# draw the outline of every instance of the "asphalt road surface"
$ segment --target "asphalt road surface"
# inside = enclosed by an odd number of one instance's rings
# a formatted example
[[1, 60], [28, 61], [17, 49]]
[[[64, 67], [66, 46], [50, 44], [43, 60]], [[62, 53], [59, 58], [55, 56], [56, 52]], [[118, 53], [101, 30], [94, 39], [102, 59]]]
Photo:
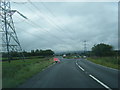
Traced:
[[28, 80], [23, 84], [18, 87], [19, 88], [105, 88], [111, 90], [113, 88], [118, 88], [118, 70], [105, 67], [101, 66], [102, 65], [95, 64], [87, 60], [83, 59], [62, 59], [62, 58], [60, 59], [61, 63], [59, 63], [52, 65], [46, 69], [34, 76]]

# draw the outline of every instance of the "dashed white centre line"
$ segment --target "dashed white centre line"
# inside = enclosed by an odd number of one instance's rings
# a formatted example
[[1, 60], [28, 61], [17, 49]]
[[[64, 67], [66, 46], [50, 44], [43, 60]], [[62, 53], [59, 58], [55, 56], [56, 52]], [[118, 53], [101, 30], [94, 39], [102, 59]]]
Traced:
[[77, 62], [76, 63], [78, 66]]
[[99, 80], [92, 75], [88, 75], [96, 81], [107, 89], [109, 90], [113, 90]]
[[[89, 74], [89, 76], [100, 84], [104, 87], [109, 90], [113, 90], [112, 89], [103, 83], [92, 75]], [[79, 65], [78, 65], [77, 61], [76, 64], [82, 71], [86, 71]]]
[[83, 71], [85, 71], [82, 67], [78, 65], [78, 63], [75, 64]]
[[78, 66], [83, 72], [84, 70], [82, 67]]

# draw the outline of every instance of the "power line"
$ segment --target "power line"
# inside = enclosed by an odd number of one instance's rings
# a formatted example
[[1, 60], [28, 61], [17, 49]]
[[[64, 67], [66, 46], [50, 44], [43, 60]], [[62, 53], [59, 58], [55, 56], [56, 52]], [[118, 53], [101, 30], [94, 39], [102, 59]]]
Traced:
[[[20, 15], [27, 19], [26, 17], [25, 17], [20, 13], [19, 12]], [[16, 47], [14, 45], [11, 46]], [[61, 39], [57, 40], [60, 41], [60, 40]], [[36, 25], [35, 22], [34, 24]], [[33, 23], [33, 22], [32, 21], [32, 23]], [[11, 26], [11, 28], [12, 28], [12, 27]], [[48, 31], [48, 33], [49, 33], [49, 32]], [[14, 37], [13, 36], [13, 38], [14, 38]], [[42, 39], [43, 39], [43, 38], [42, 37]], [[56, 39], [56, 38], [55, 37], [55, 39]], [[52, 41], [52, 40], [51, 39], [51, 41]], [[17, 42], [17, 41], [16, 40], [16, 42]]]
[[[36, 26], [41, 27], [42, 29], [42, 27], [34, 22], [30, 19], [28, 18], [25, 22], [31, 25], [36, 28]], [[60, 38], [57, 36], [53, 34], [49, 31], [47, 31], [47, 30], [43, 28], [44, 32], [46, 32], [50, 34], [51, 36], [52, 37], [58, 39], [59, 41], [66, 42], [64, 41]], [[39, 31], [40, 33], [40, 30], [36, 30]], [[17, 18], [18, 18], [18, 17], [17, 16]]]
[[44, 40], [50, 42], [52, 41], [50, 40], [48, 40], [42, 37], [39, 36], [41, 35], [36, 35], [27, 31], [22, 28], [18, 27], [15, 27], [21, 30], [21, 32], [25, 32], [34, 37], [39, 38], [42, 40]]
[[[65, 30], [63, 29], [55, 23], [52, 21], [54, 24], [54, 25], [58, 27], [57, 31], [58, 29], [61, 33], [61, 29], [62, 31], [63, 32], [65, 33]], [[31, 5], [32, 3], [32, 6], [38, 10], [39, 10], [40, 13], [41, 11], [41, 9], [40, 9], [29, 0], [28, 0]], [[48, 16], [47, 18], [51, 21], [51, 20]], [[70, 33], [68, 32], [66, 33], [70, 35]], [[74, 39], [72, 37], [69, 38]], [[51, 13], [53, 14], [52, 11]], [[39, 13], [38, 15], [40, 16]], [[74, 47], [76, 47], [75, 45]], [[54, 14], [54, 16], [55, 16], [55, 15]], [[50, 22], [50, 24], [51, 24], [51, 23]]]
[[[33, 36], [37, 38], [41, 38], [41, 40], [43, 40], [48, 41], [48, 43], [54, 40], [48, 40], [37, 35], [35, 35], [32, 33], [28, 32], [23, 29], [19, 27], [17, 28], [22, 30], [21, 31], [25, 32], [32, 35]], [[56, 39], [59, 43], [61, 41], [62, 42], [66, 42], [57, 37], [51, 36], [52, 37], [54, 38], [52, 39]], [[34, 26], [35, 25], [36, 27], [36, 24], [32, 23], [31, 24], [32, 25]], [[30, 24], [30, 23], [28, 21], [27, 24]], [[39, 29], [38, 31], [40, 31]], [[38, 26], [39, 26], [39, 25], [38, 24]], [[48, 31], [48, 33], [49, 33], [49, 32]], [[44, 35], [44, 37], [45, 37], [45, 36]]]
[[[41, 2], [42, 5], [49, 11], [52, 16], [56, 17], [56, 15], [43, 3], [45, 2]], [[66, 26], [66, 28], [65, 32], [66, 30], [69, 34], [71, 36], [70, 32], [67, 30], [69, 30]], [[62, 23], [60, 19], [58, 21], [63, 25], [61, 26], [65, 26], [64, 23]], [[73, 39], [72, 36], [71, 39]]]
[[[31, 2], [30, 2], [34, 8], [35, 7], [38, 11], [39, 10], [40, 13], [41, 11], [41, 10]], [[62, 32], [66, 30], [64, 30], [62, 29]], [[49, 20], [51, 19], [49, 18], [48, 18]], [[61, 30], [59, 30], [60, 31], [61, 33]], [[59, 29], [61, 29], [60, 27]], [[74, 47], [76, 47], [75, 45]], [[29, 0], [29, 1], [30, 1], [31, 0]], [[39, 14], [38, 13], [38, 15], [39, 15]], [[56, 24], [55, 23], [55, 25], [56, 25]], [[57, 30], [58, 30], [58, 29], [57, 28]]]
[[[35, 26], [42, 27], [29, 19], [27, 23], [30, 23]], [[54, 25], [55, 26], [57, 27], [57, 31], [58, 29], [61, 33], [61, 31], [63, 32], [65, 33], [65, 29], [64, 31], [63, 29], [61, 30], [61, 28], [62, 27], [56, 26], [56, 22]], [[40, 13], [42, 11], [35, 5], [31, 2], [33, 7], [37, 9], [37, 11], [38, 9]], [[57, 39], [61, 41], [61, 38], [57, 37], [54, 37]], [[52, 33], [46, 30], [43, 31], [47, 32], [51, 34]], [[37, 14], [37, 15], [41, 17], [41, 15]], [[51, 21], [51, 19], [49, 17], [48, 19]], [[53, 37], [57, 35], [52, 35]], [[62, 40], [62, 42], [66, 42], [64, 41]], [[52, 24], [53, 25], [53, 23], [49, 23]], [[34, 8], [30, 9], [31, 10]], [[27, 5], [26, 4], [26, 6], [27, 6]], [[52, 13], [52, 12], [51, 11], [51, 13]], [[68, 33], [67, 32], [67, 34], [68, 34]]]
[[[26, 20], [26, 23], [30, 24], [35, 27], [35, 26], [37, 26], [42, 28], [41, 26], [32, 21], [30, 18]], [[55, 35], [54, 35], [50, 32], [43, 28], [44, 32], [47, 32], [52, 35], [53, 37], [58, 38], [59, 40], [62, 40]], [[31, 23], [30, 22], [31, 22]], [[35, 26], [34, 26], [35, 25]], [[64, 42], [64, 41], [63, 42]]]
[[[59, 39], [61, 39], [55, 36], [54, 34], [53, 36], [52, 33], [43, 28], [39, 25], [32, 21], [32, 20], [29, 19], [25, 21], [27, 24], [31, 25], [35, 28], [36, 28], [37, 31], [41, 32], [40, 30], [35, 27], [37, 26], [41, 28], [42, 28], [42, 32], [44, 30], [44, 32], [46, 32], [50, 34], [54, 37], [58, 38]], [[17, 18], [18, 18], [18, 17], [17, 16]]]
[[[43, 28], [44, 32], [45, 32], [49, 33], [49, 37], [51, 34], [51, 37], [58, 39], [60, 41], [64, 42], [62, 39], [53, 34], [49, 31], [47, 31], [47, 30]], [[29, 18], [29, 21], [33, 24], [31, 25], [35, 25], [42, 28], [41, 26], [35, 23], [31, 20]], [[39, 30], [38, 30], [39, 32], [41, 31]]]
[[[67, 33], [68, 36], [68, 32], [66, 32], [66, 30], [64, 30], [62, 27], [55, 23], [48, 15], [47, 18], [50, 22], [53, 22], [49, 24], [56, 26], [58, 31], [61, 31], [64, 32], [66, 34]], [[41, 12], [41, 10], [29, 0], [28, 1], [33, 7], [36, 8], [39, 12]], [[38, 16], [42, 17], [38, 13]], [[69, 36], [72, 39], [72, 37]], [[70, 32], [69, 35], [70, 35]], [[65, 32], [66, 32], [66, 33]]]

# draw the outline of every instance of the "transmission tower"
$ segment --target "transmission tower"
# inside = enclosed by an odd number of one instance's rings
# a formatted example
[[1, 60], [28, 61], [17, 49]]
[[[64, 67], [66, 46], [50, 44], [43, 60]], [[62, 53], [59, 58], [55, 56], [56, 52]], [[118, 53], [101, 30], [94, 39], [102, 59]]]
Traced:
[[86, 43], [86, 39], [84, 42], [84, 53], [85, 55], [87, 50]]
[[[13, 55], [12, 53], [17, 53], [18, 55], [18, 57], [21, 57], [19, 58], [24, 59], [24, 55], [23, 55], [21, 46], [16, 33], [14, 23], [12, 17], [12, 15], [16, 12], [20, 14], [17, 10], [11, 10], [10, 1], [6, 0], [2, 1], [0, 1], [0, 28], [1, 26], [0, 31], [2, 34], [2, 52], [7, 53], [8, 61], [11, 62]], [[22, 17], [22, 14], [21, 15]]]

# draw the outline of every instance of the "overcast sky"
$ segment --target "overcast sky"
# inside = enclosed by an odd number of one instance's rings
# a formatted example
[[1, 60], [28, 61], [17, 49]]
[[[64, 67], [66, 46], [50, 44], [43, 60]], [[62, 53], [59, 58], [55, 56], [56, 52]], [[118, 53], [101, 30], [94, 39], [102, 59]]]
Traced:
[[29, 51], [33, 49], [51, 49], [57, 52], [64, 51], [83, 51], [84, 49], [84, 40], [86, 40], [87, 48], [87, 50], [91, 50], [94, 44], [104, 43], [112, 45], [116, 50], [118, 46], [118, 3], [116, 2], [35, 2], [19, 3], [21, 2], [13, 3], [12, 1], [11, 5], [12, 9], [16, 9], [17, 10], [29, 19], [26, 20], [18, 14], [14, 12], [13, 18], [15, 25], [17, 34], [22, 47], [24, 50]]

